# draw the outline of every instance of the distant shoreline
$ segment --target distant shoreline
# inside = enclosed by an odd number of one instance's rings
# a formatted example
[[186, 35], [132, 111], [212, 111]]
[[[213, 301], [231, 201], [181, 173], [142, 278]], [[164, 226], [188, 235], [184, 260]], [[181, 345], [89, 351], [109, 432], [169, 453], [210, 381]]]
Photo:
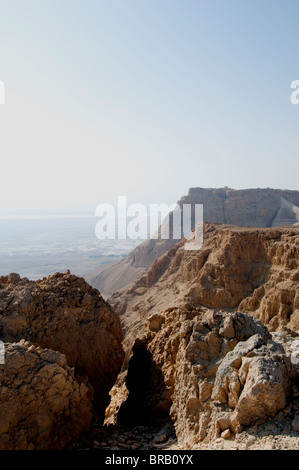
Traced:
[[44, 218], [0, 219], [0, 275], [6, 275], [15, 272], [32, 280], [37, 280], [57, 272], [63, 272], [68, 269], [74, 274], [83, 277], [92, 271], [100, 267], [120, 260], [128, 254], [140, 242], [129, 240], [98, 240], [95, 235], [94, 229], [96, 222], [96, 217], [48, 217]]

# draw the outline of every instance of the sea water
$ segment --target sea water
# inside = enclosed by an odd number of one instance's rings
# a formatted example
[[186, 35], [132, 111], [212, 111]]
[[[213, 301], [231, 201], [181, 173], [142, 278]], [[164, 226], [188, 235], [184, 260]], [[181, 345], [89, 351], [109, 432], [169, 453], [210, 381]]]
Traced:
[[83, 277], [88, 273], [105, 264], [117, 261], [125, 256], [141, 242], [140, 240], [100, 240], [96, 237], [95, 228], [97, 221], [96, 217], [84, 216], [73, 217], [23, 218], [12, 218], [0, 219], [0, 275], [5, 275], [14, 272], [33, 280], [40, 279], [56, 272], [63, 272], [69, 269], [72, 273]]

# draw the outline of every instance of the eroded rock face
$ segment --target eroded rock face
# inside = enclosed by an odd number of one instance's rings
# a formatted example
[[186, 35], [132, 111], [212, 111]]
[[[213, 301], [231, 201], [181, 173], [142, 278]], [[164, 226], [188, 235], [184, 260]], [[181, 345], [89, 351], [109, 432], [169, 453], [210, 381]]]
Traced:
[[125, 337], [124, 344], [128, 349], [141, 330], [148, 318], [172, 306], [183, 305], [187, 302], [195, 307], [200, 305], [215, 309], [237, 309], [255, 316], [268, 326], [271, 331], [280, 330], [299, 332], [299, 228], [271, 228], [256, 229], [206, 224], [204, 232], [204, 244], [200, 250], [192, 251], [185, 250], [183, 240], [155, 261], [151, 267], [131, 285], [113, 295], [108, 301], [121, 316]]
[[132, 356], [129, 363], [127, 379], [128, 396], [118, 412], [118, 419], [125, 422], [135, 412], [139, 418], [159, 420], [170, 415], [180, 442], [193, 445], [200, 441], [206, 442], [219, 436], [224, 432], [233, 434], [259, 420], [265, 420], [286, 406], [291, 384], [298, 376], [296, 369], [280, 344], [273, 340], [267, 328], [255, 318], [239, 312], [216, 312], [201, 308], [197, 309], [190, 307], [169, 309], [160, 315], [165, 320], [155, 318], [154, 329], [151, 320], [145, 336], [135, 342]]
[[[299, 191], [283, 190], [267, 188], [236, 190], [228, 188], [191, 188], [186, 196], [181, 197], [178, 204], [181, 208], [183, 204], [203, 204], [203, 214], [204, 222], [250, 227], [270, 227], [299, 225]], [[137, 247], [124, 259], [112, 265], [99, 268], [97, 273], [91, 273], [88, 282], [105, 294], [107, 298], [133, 281], [151, 266], [153, 262], [175, 245], [178, 241], [171, 238], [167, 240], [159, 239], [146, 240]], [[195, 226], [192, 220], [192, 228]]]
[[89, 286], [83, 279], [67, 273], [62, 274], [58, 273], [36, 282], [21, 279], [18, 275], [14, 274], [0, 278], [0, 340], [7, 342], [14, 342], [25, 339], [43, 348], [48, 348], [63, 353], [69, 366], [74, 367], [76, 376], [87, 377], [94, 389], [94, 405], [100, 417], [103, 417], [104, 411], [109, 401], [109, 391], [114, 383], [123, 361], [122, 334], [119, 317], [103, 299], [97, 290]]
[[5, 343], [5, 364], [0, 365], [0, 450], [61, 449], [74, 440], [78, 439], [83, 432], [88, 430], [92, 417], [92, 391], [86, 383], [77, 381], [73, 369], [68, 366], [65, 356], [59, 352], [37, 347], [28, 342], [22, 340], [17, 343]]

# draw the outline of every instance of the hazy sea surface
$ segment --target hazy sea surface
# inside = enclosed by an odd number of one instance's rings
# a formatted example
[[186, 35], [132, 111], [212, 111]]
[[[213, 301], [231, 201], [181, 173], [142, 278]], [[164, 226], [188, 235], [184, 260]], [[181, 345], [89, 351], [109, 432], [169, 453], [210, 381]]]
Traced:
[[0, 219], [0, 275], [5, 275], [14, 272], [33, 280], [40, 279], [56, 272], [63, 272], [68, 269], [74, 274], [82, 276], [102, 265], [117, 261], [125, 256], [141, 242], [140, 240], [98, 240], [95, 234], [95, 227], [98, 220], [96, 217], [59, 217], [61, 218], [9, 219]]

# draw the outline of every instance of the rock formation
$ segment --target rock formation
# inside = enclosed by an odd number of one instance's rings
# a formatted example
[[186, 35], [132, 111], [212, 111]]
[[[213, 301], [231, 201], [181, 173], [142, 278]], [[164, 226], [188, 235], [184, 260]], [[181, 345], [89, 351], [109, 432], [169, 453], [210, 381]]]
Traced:
[[188, 303], [193, 306], [203, 306], [214, 309], [239, 310], [257, 317], [273, 331], [280, 330], [299, 332], [299, 228], [244, 228], [211, 224], [205, 224], [204, 243], [200, 250], [190, 251], [184, 249], [184, 241], [180, 242], [155, 261], [149, 269], [133, 283], [113, 295], [108, 301], [121, 316], [125, 337], [124, 344], [127, 349], [139, 334], [150, 315], [157, 314], [168, 308]]
[[217, 312], [203, 308], [182, 307], [169, 309], [149, 319], [144, 336], [136, 341], [133, 348], [133, 354], [129, 362], [126, 384], [128, 391], [118, 412], [118, 421], [123, 422], [135, 420], [140, 423], [165, 419], [170, 415], [175, 427], [179, 442], [189, 448], [202, 441], [209, 442], [221, 436], [227, 438], [242, 431], [244, 427], [275, 415], [286, 406], [292, 383], [299, 377], [295, 366], [290, 360], [281, 344], [274, 340], [266, 327], [253, 317], [239, 312]]
[[[5, 363], [1, 368], [0, 381], [1, 387], [0, 408], [3, 419], [0, 426], [0, 445], [4, 448], [61, 448], [72, 439], [76, 438], [90, 424], [91, 411], [95, 411], [99, 423], [104, 417], [104, 413], [110, 399], [109, 392], [114, 383], [123, 361], [122, 334], [119, 317], [102, 298], [98, 291], [89, 286], [84, 280], [67, 272], [63, 274], [58, 273], [36, 282], [23, 278], [16, 274], [0, 277], [0, 338], [5, 344]], [[19, 341], [28, 341], [30, 345]]]
[[[191, 188], [186, 196], [182, 197], [177, 203], [181, 208], [183, 204], [203, 204], [203, 216], [205, 222], [227, 224], [239, 226], [262, 227], [270, 227], [299, 225], [299, 191], [283, 190], [267, 188], [263, 189], [255, 189], [235, 190], [227, 188], [214, 189], [210, 188]], [[155, 240], [151, 239], [143, 242], [121, 261], [101, 268], [96, 272], [90, 273], [86, 278], [90, 284], [99, 289], [102, 294], [107, 298], [133, 281], [150, 267], [154, 261], [178, 242], [178, 240]]]
[[59, 352], [37, 347], [28, 342], [22, 340], [16, 343], [5, 343], [5, 364], [0, 365], [0, 450], [32, 450], [63, 449], [66, 445], [80, 437], [83, 432], [88, 430], [92, 419], [92, 405], [89, 387], [86, 383], [77, 381], [73, 369], [68, 366], [65, 356]]
[[[184, 239], [155, 261], [150, 268], [133, 283], [113, 295], [108, 301], [121, 316], [124, 332], [124, 345], [127, 355], [116, 386], [111, 392], [112, 400], [106, 414], [107, 423], [117, 417], [120, 422], [125, 422], [128, 416], [134, 416], [133, 409], [137, 410], [135, 419], [172, 419], [180, 442], [193, 447], [203, 441], [207, 444], [220, 437], [235, 436], [241, 429], [274, 416], [288, 404], [288, 396], [292, 382], [299, 379], [292, 359], [292, 346], [299, 338], [299, 227], [261, 228], [245, 228], [215, 224], [204, 224], [204, 243], [201, 249], [193, 251], [185, 250]], [[136, 387], [137, 376], [140, 380]]]
[[109, 401], [109, 391], [113, 384], [123, 361], [122, 334], [118, 315], [111, 308], [102, 298], [97, 290], [92, 288], [82, 279], [68, 273], [62, 274], [58, 273], [42, 280], [29, 282], [26, 278], [22, 279], [17, 275], [12, 275], [0, 278], [0, 333], [2, 341], [12, 342], [24, 339], [42, 347], [59, 351], [65, 355], [69, 366], [74, 367], [77, 375], [88, 377], [94, 389], [95, 395], [95, 406], [99, 413], [103, 413]]

